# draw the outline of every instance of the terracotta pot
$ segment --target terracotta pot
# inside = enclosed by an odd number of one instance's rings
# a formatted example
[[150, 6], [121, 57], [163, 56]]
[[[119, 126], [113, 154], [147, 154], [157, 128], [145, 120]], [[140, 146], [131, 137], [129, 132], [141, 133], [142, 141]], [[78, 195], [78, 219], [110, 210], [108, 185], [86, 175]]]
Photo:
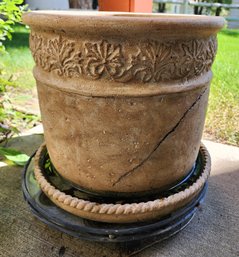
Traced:
[[125, 194], [129, 196], [133, 193], [143, 194], [166, 189], [176, 184], [190, 172], [198, 155], [207, 106], [210, 81], [212, 76], [211, 68], [217, 49], [216, 33], [223, 25], [224, 21], [221, 17], [128, 14], [118, 13], [40, 12], [31, 12], [24, 15], [23, 22], [31, 27], [30, 46], [36, 65], [33, 72], [36, 78], [46, 142], [50, 157], [56, 169], [63, 177], [84, 190], [104, 194]]
[[107, 11], [134, 12], [151, 13], [152, 11], [152, 0], [123, 0], [119, 1], [111, 0], [99, 0], [99, 10], [102, 11]]

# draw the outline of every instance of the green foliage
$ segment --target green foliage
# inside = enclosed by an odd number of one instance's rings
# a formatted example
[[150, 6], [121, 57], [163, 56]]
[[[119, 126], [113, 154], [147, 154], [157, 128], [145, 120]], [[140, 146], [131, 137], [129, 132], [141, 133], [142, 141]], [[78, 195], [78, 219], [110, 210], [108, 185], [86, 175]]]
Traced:
[[[6, 93], [8, 87], [16, 86], [17, 85], [11, 81], [13, 76], [11, 73], [7, 79], [4, 75], [6, 74], [4, 64], [0, 62], [0, 142], [5, 141], [15, 133], [19, 132], [17, 128], [12, 122], [18, 113], [11, 108], [11, 102], [9, 98]], [[6, 51], [5, 47], [7, 40], [12, 40], [12, 34], [14, 31], [14, 27], [15, 23], [21, 22], [21, 17], [24, 10], [25, 10], [26, 6], [20, 6], [23, 2], [23, 0], [2, 0], [0, 3], [0, 52], [1, 62], [4, 60], [4, 56], [6, 55]]]
[[[35, 115], [26, 114], [16, 110], [12, 107], [12, 102], [7, 92], [8, 87], [15, 87], [16, 85], [12, 80], [13, 75], [11, 73], [7, 79], [4, 77], [3, 64], [0, 64], [0, 142], [6, 141], [10, 137], [15, 133], [19, 132], [18, 128], [19, 124], [23, 123], [24, 125], [30, 121], [38, 119]], [[14, 25], [21, 21], [21, 17], [24, 10], [26, 6], [20, 6], [23, 2], [23, 0], [2, 0], [0, 3], [0, 56], [3, 57], [6, 56], [6, 51], [5, 47], [7, 40], [12, 40], [12, 34], [14, 31]], [[2, 147], [0, 147], [0, 156], [4, 156], [8, 160], [19, 166], [24, 166], [28, 160], [29, 156], [14, 149]], [[4, 58], [0, 59], [4, 61]]]
[[0, 2], [0, 15], [1, 13], [0, 20], [0, 53], [4, 51], [5, 49], [3, 42], [7, 39], [11, 39], [12, 37], [13, 30], [13, 26], [16, 22], [20, 22], [21, 20], [21, 16], [26, 6], [17, 6], [23, 3], [23, 0], [2, 0], [2, 2]]
[[59, 175], [56, 170], [50, 159], [48, 152], [45, 155], [45, 163], [44, 165], [46, 174], [49, 176], [55, 175], [53, 176], [59, 176]]
[[20, 166], [24, 166], [27, 162], [29, 158], [29, 156], [21, 152], [14, 149], [8, 148], [0, 147], [0, 155], [4, 156], [7, 159], [11, 161], [15, 164]]
[[10, 117], [8, 112], [8, 108], [6, 108], [6, 103], [9, 102], [9, 101], [5, 94], [7, 86], [13, 86], [15, 85], [11, 82], [0, 77], [0, 143], [6, 140], [14, 134], [12, 133], [18, 133], [18, 132], [17, 128], [8, 122], [7, 121]]

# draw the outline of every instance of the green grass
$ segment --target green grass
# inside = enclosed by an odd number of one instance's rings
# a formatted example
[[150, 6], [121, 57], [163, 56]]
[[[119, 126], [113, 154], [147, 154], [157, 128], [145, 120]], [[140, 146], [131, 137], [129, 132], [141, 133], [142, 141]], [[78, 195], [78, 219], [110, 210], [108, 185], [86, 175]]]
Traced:
[[8, 53], [1, 56], [1, 64], [3, 64], [4, 70], [4, 77], [8, 80], [11, 76], [11, 80], [15, 82], [18, 86], [22, 88], [29, 89], [35, 86], [35, 81], [32, 74], [32, 69], [34, 65], [34, 62], [29, 50], [29, 30], [24, 26], [17, 25], [15, 28], [15, 32], [11, 41], [7, 41], [6, 48]]
[[[211, 91], [204, 136], [209, 137], [214, 140], [235, 145], [239, 145], [239, 63], [239, 30], [224, 30], [218, 34], [218, 44], [219, 46], [217, 56], [213, 68], [214, 76], [211, 87]], [[32, 74], [32, 70], [34, 63], [29, 50], [29, 46], [28, 42], [29, 32], [24, 26], [17, 26], [15, 34], [13, 36], [13, 40], [7, 43], [6, 47], [9, 53], [10, 54], [0, 57], [6, 68], [5, 78], [12, 76], [12, 80], [22, 89], [29, 89], [35, 87], [35, 82]]]
[[211, 86], [211, 90], [205, 130], [213, 139], [230, 144], [239, 145], [239, 30], [224, 30], [218, 34], [218, 52], [213, 68], [214, 77]]

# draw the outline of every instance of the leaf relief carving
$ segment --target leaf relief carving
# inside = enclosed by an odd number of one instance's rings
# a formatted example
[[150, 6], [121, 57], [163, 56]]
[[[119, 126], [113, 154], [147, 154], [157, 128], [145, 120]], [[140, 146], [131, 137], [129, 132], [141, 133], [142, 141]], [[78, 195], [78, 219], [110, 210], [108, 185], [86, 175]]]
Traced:
[[77, 77], [84, 72], [81, 70], [83, 69], [81, 52], [75, 50], [75, 43], [62, 38], [61, 36], [52, 40], [44, 40], [33, 34], [31, 37], [31, 46], [32, 44], [31, 50], [33, 54], [33, 57], [37, 65], [40, 65], [44, 70], [49, 72], [54, 71], [60, 76], [66, 76], [71, 77], [75, 76]]
[[81, 47], [77, 45], [77, 42], [59, 36], [52, 39], [45, 38], [33, 32], [30, 38], [30, 46], [36, 65], [49, 72], [55, 72], [58, 76], [75, 77], [89, 77], [93, 79], [105, 79], [122, 82], [126, 82], [135, 81], [141, 83], [167, 81], [187, 80], [200, 75], [210, 70], [212, 64], [216, 53], [217, 47], [216, 37], [213, 36], [207, 39], [201, 39], [160, 42], [152, 40], [141, 42], [127, 50], [128, 46], [109, 42], [106, 39], [98, 42], [85, 42]]
[[132, 56], [131, 67], [131, 71], [134, 77], [143, 82], [155, 81], [156, 82], [167, 80], [169, 78], [171, 78], [174, 71], [174, 58], [172, 49], [171, 45], [167, 45], [163, 43], [159, 43], [155, 41], [147, 43], [143, 47], [139, 45], [139, 51], [136, 56]]
[[101, 78], [103, 75], [107, 75], [112, 78], [117, 77], [121, 75], [123, 71], [124, 62], [122, 53], [121, 49], [121, 45], [117, 45], [108, 43], [107, 41], [103, 40], [102, 42], [98, 43], [87, 43], [85, 44], [86, 54], [86, 64], [85, 69], [87, 73], [87, 75], [93, 77], [91, 78], [97, 79]]

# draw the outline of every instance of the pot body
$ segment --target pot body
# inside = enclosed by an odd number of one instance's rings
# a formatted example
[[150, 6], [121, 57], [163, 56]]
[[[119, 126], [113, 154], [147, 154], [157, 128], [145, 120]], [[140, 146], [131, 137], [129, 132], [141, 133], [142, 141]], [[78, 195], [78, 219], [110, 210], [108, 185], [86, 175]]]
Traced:
[[192, 168], [197, 157], [205, 119], [211, 76], [211, 68], [217, 48], [216, 33], [223, 25], [223, 19], [219, 18], [188, 16], [177, 16], [107, 13], [33, 12], [25, 15], [23, 21], [31, 27], [30, 46], [35, 62], [34, 74], [36, 78], [46, 142], [50, 157], [56, 169], [63, 177], [84, 190], [93, 192], [119, 194], [143, 193], [163, 190], [174, 185], [188, 174]]

